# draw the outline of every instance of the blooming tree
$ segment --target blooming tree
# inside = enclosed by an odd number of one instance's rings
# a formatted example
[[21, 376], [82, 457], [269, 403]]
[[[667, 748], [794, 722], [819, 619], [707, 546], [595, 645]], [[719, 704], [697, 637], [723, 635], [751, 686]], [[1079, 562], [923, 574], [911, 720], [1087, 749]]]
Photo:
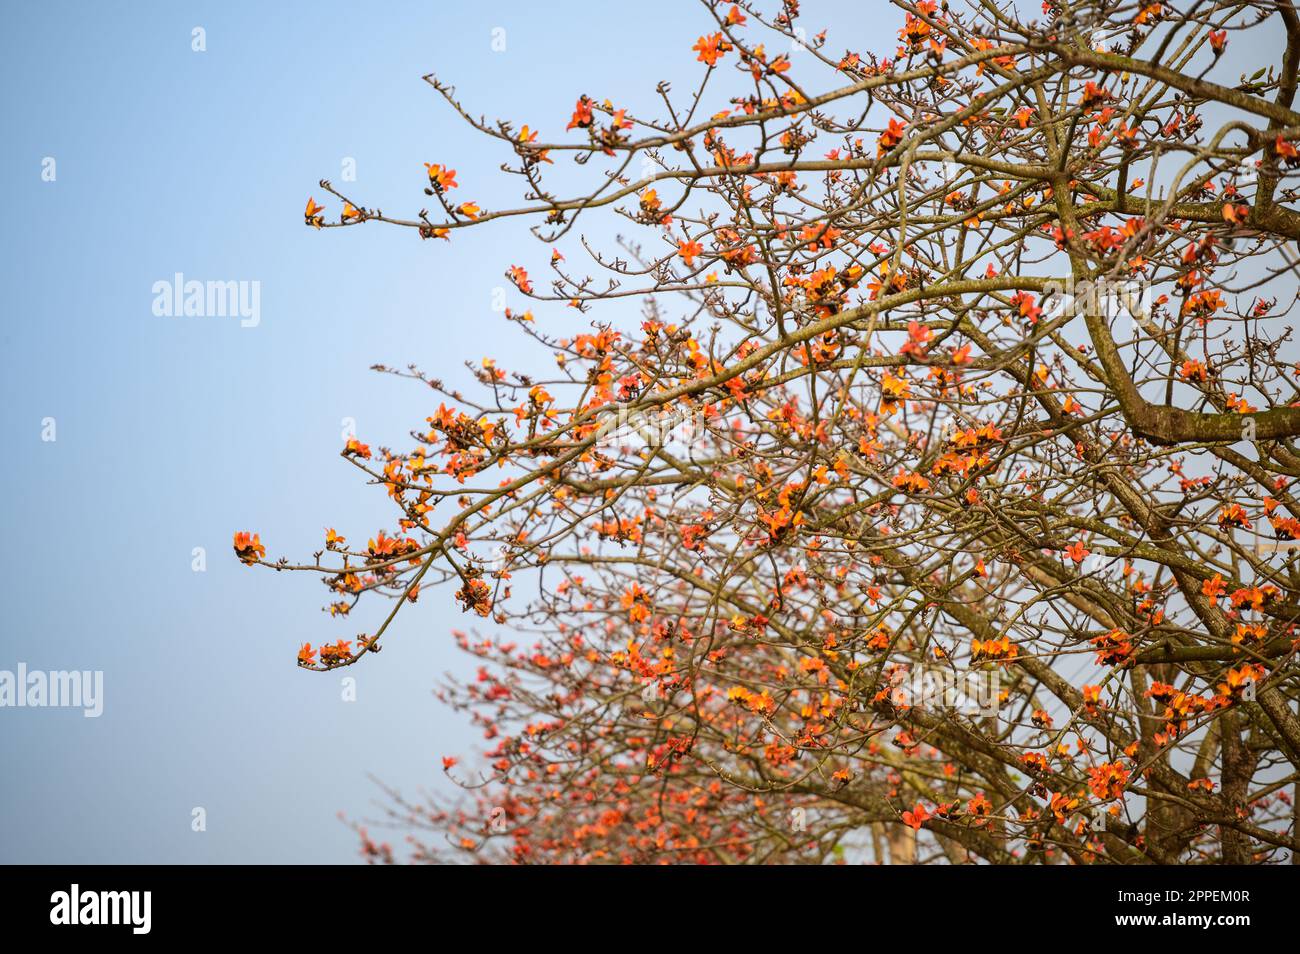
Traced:
[[[584, 93], [568, 117], [534, 117], [538, 127], [475, 118], [440, 78], [425, 79], [458, 116], [498, 144], [524, 194], [518, 207], [487, 210], [467, 196], [477, 177], [444, 156], [421, 172], [425, 209], [396, 218], [323, 181], [304, 216], [315, 229], [394, 225], [454, 256], [458, 231], [524, 216], [546, 251], [502, 263], [519, 299], [504, 317], [554, 358], [532, 368], [474, 365], [479, 391], [462, 395], [416, 369], [383, 369], [422, 383], [438, 405], [400, 450], [349, 440], [342, 455], [392, 500], [394, 522], [362, 546], [332, 531], [309, 561], [268, 560], [258, 534], [235, 535], [243, 562], [320, 575], [338, 617], [364, 600], [393, 600], [375, 632], [300, 649], [298, 665], [321, 672], [371, 661], [416, 597], [453, 600], [489, 630], [455, 635], [477, 672], [441, 694], [483, 729], [488, 751], [444, 767], [468, 792], [450, 805], [392, 798], [391, 819], [411, 829], [413, 858], [528, 862], [829, 862], [1157, 863], [1285, 861], [1296, 848], [1300, 587], [1300, 386], [1289, 316], [1297, 291], [1300, 19], [1290, 0], [1045, 4], [894, 2], [897, 37], [851, 51], [801, 20], [798, 2], [702, 3], [699, 40], [681, 45], [699, 80], [685, 96], [661, 84], [653, 116]], [[1253, 76], [1229, 76], [1230, 46], [1279, 52]], [[582, 237], [585, 221], [617, 223], [624, 235], [604, 251]], [[562, 193], [549, 184], [568, 165], [587, 187]], [[361, 833], [367, 856], [392, 861], [393, 850]]]

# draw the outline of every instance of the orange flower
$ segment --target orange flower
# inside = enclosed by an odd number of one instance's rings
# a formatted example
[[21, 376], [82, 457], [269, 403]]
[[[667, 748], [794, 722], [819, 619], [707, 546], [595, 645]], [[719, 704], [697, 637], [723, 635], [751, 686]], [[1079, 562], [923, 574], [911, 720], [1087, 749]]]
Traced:
[[927, 22], [908, 13], [905, 20], [905, 25], [899, 32], [899, 38], [907, 43], [912, 51], [916, 52], [920, 50], [925, 40], [930, 34], [931, 28]]
[[260, 536], [244, 531], [234, 533], [234, 550], [239, 559], [247, 565], [253, 565], [265, 555], [265, 548], [260, 542]]
[[972, 639], [971, 652], [971, 659], [973, 663], [982, 659], [1003, 660], [1015, 659], [1018, 655], [1018, 648], [1012, 644], [1008, 636], [1004, 635], [1000, 638], [987, 640]]
[[1104, 665], [1116, 665], [1127, 666], [1132, 664], [1135, 652], [1128, 634], [1121, 630], [1115, 629], [1091, 640], [1098, 650], [1098, 662]]
[[921, 474], [915, 473], [909, 473], [901, 470], [893, 479], [893, 485], [910, 493], [922, 493], [930, 488], [931, 482]]
[[672, 221], [672, 216], [663, 212], [661, 202], [655, 189], [647, 189], [639, 198], [639, 203], [642, 221], [655, 224], [670, 225]]
[[930, 812], [920, 803], [918, 802], [911, 811], [903, 811], [902, 816], [902, 821], [915, 831], [920, 829], [932, 816]]
[[1295, 144], [1284, 139], [1280, 135], [1275, 139], [1274, 149], [1276, 153], [1284, 162], [1289, 167], [1294, 167], [1300, 164], [1300, 151]]
[[1220, 529], [1229, 529], [1234, 527], [1243, 528], [1248, 528], [1250, 524], [1248, 516], [1244, 508], [1237, 504], [1232, 504], [1221, 511], [1217, 519]]
[[594, 118], [592, 110], [592, 101], [589, 96], [583, 95], [578, 99], [571, 121], [566, 127], [566, 131], [576, 128], [590, 128], [594, 122]]
[[742, 686], [736, 686], [728, 691], [726, 698], [730, 701], [742, 704], [752, 712], [770, 714], [774, 712], [776, 707], [775, 702], [766, 689], [759, 693], [755, 693]]
[[1079, 104], [1085, 109], [1103, 102], [1114, 97], [1108, 90], [1098, 86], [1095, 82], [1087, 81]]
[[679, 242], [678, 254], [688, 268], [693, 268], [695, 258], [704, 252], [702, 246], [696, 241], [691, 240]]
[[455, 598], [464, 604], [463, 611], [472, 610], [482, 617], [487, 617], [491, 612], [491, 588], [483, 579], [475, 578], [466, 582], [462, 588], [456, 592]]
[[455, 179], [456, 171], [445, 167], [440, 164], [424, 163], [431, 187], [434, 191], [440, 194], [449, 189], [459, 186]]
[[520, 291], [526, 294], [532, 294], [533, 287], [526, 270], [520, 266], [511, 266], [508, 270], [507, 275]]
[[906, 129], [903, 123], [894, 118], [890, 118], [887, 128], [878, 139], [878, 157], [884, 155], [898, 145], [901, 141]]
[[1248, 687], [1252, 688], [1266, 677], [1267, 671], [1262, 664], [1247, 664], [1237, 669], [1229, 669], [1226, 674], [1225, 682], [1218, 684], [1219, 697], [1227, 701], [1244, 696]]
[[651, 607], [651, 601], [649, 596], [638, 584], [634, 584], [621, 596], [621, 606], [628, 611], [629, 620], [634, 623], [643, 621], [650, 615]]
[[320, 229], [325, 221], [322, 214], [324, 207], [316, 204], [313, 197], [309, 197], [305, 212], [305, 224]]
[[328, 644], [320, 648], [320, 660], [323, 665], [332, 667], [351, 660], [350, 642], [340, 639], [334, 644]]
[[904, 377], [896, 377], [887, 371], [883, 377], [881, 388], [882, 396], [879, 413], [886, 416], [892, 414], [897, 407], [904, 402], [910, 394], [911, 383]]
[[1050, 766], [1046, 756], [1041, 753], [1035, 752], [1027, 752], [1022, 755], [1021, 762], [1027, 770], [1037, 773], [1045, 773], [1050, 771]]
[[300, 649], [297, 656], [299, 666], [309, 666], [314, 664], [316, 653], [309, 642], [305, 642]]
[[1041, 308], [1032, 294], [1022, 290], [1011, 297], [1011, 303], [1016, 306], [1019, 316], [1028, 319], [1031, 326], [1036, 325], [1042, 314]]
[[1062, 793], [1057, 793], [1051, 798], [1049, 807], [1058, 823], [1064, 824], [1066, 817], [1078, 807], [1080, 800], [1077, 796], [1073, 798]]
[[691, 50], [698, 52], [697, 60], [705, 63], [711, 67], [716, 65], [719, 59], [727, 52], [733, 49], [732, 44], [726, 40], [723, 33], [719, 32], [707, 37], [701, 36]]
[[1245, 223], [1249, 215], [1250, 208], [1247, 204], [1241, 203], [1237, 204], [1225, 202], [1223, 206], [1222, 213], [1225, 222], [1234, 225], [1240, 225]]

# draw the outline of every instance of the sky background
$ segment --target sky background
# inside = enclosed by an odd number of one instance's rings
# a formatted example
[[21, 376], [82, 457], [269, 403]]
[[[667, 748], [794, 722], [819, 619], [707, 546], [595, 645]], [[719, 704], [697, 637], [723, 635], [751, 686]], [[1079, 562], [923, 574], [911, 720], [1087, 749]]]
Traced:
[[[424, 161], [458, 169], [458, 199], [491, 208], [518, 204], [518, 184], [497, 170], [505, 155], [459, 120], [419, 77], [432, 70], [454, 85], [469, 111], [529, 124], [558, 139], [580, 92], [656, 115], [654, 84], [668, 78], [683, 96], [703, 70], [688, 47], [712, 24], [698, 2], [681, 0], [593, 15], [590, 3], [143, 2], [120, 4], [9, 2], [0, 10], [6, 210], [1, 227], [4, 317], [0, 324], [0, 436], [5, 446], [0, 564], [9, 592], [0, 634], [0, 670], [103, 670], [104, 715], [86, 720], [78, 709], [0, 709], [0, 862], [350, 862], [358, 859], [356, 838], [337, 816], [375, 817], [379, 795], [371, 774], [405, 793], [443, 785], [440, 757], [482, 748], [473, 730], [431, 695], [443, 672], [473, 673], [474, 661], [454, 650], [450, 629], [467, 625], [447, 588], [406, 609], [377, 656], [343, 673], [307, 673], [294, 667], [296, 647], [372, 631], [373, 615], [337, 622], [320, 613], [328, 595], [315, 577], [242, 567], [229, 550], [234, 530], [257, 530], [272, 557], [308, 558], [330, 525], [357, 542], [392, 524], [387, 498], [338, 457], [346, 418], [371, 446], [407, 447], [406, 433], [437, 408], [427, 389], [367, 370], [373, 363], [415, 364], [453, 384], [470, 381], [462, 362], [490, 354], [507, 368], [534, 368], [540, 355], [491, 308], [506, 266], [521, 263], [540, 276], [550, 255], [519, 220], [456, 233], [450, 245], [379, 224], [322, 233], [303, 227], [303, 205], [327, 177], [367, 206], [407, 218], [426, 203]], [[237, 318], [156, 317], [153, 284], [181, 272], [190, 280], [260, 282], [260, 325], [242, 329]], [[885, 3], [804, 2], [809, 33], [835, 23], [827, 49], [892, 49], [899, 18]], [[544, 328], [571, 333], [616, 314], [533, 309]], [[342, 701], [341, 676], [356, 677], [356, 702]], [[206, 572], [193, 572], [193, 548], [206, 548]], [[56, 419], [57, 441], [42, 441], [43, 419]], [[193, 809], [205, 809], [207, 831], [191, 831]], [[194, 27], [205, 30], [206, 51], [192, 50]], [[56, 160], [56, 180], [42, 180], [44, 158]], [[347, 159], [355, 161], [356, 183], [342, 182]]]
[[[355, 159], [357, 199], [406, 217], [425, 204], [423, 161], [459, 169], [460, 195], [490, 208], [517, 200], [517, 185], [496, 171], [504, 157], [458, 120], [419, 77], [436, 69], [472, 109], [559, 135], [579, 93], [647, 106], [658, 79], [674, 79], [684, 91], [702, 69], [688, 48], [711, 22], [692, 0], [656, 4], [637, 19], [592, 18], [590, 4], [241, 3], [6, 3], [0, 13], [0, 72], [4, 85], [4, 319], [0, 326], [0, 434], [10, 451], [3, 475], [0, 566], [9, 591], [0, 638], [0, 669], [103, 670], [104, 715], [86, 720], [78, 709], [0, 709], [0, 862], [348, 862], [358, 859], [356, 838], [338, 818], [377, 815], [373, 775], [409, 794], [444, 782], [439, 757], [481, 748], [471, 729], [431, 695], [442, 672], [472, 672], [472, 661], [455, 651], [449, 630], [465, 623], [449, 592], [427, 594], [389, 633], [383, 654], [347, 671], [357, 679], [357, 701], [343, 702], [339, 675], [297, 671], [295, 648], [365, 631], [369, 618], [333, 621], [319, 611], [327, 594], [314, 577], [244, 568], [229, 550], [234, 530], [258, 530], [272, 557], [304, 558], [321, 545], [325, 525], [361, 541], [392, 520], [385, 497], [338, 457], [344, 418], [354, 418], [362, 441], [402, 447], [408, 430], [437, 408], [419, 386], [367, 371], [371, 363], [416, 364], [450, 382], [469, 380], [461, 362], [488, 355], [523, 369], [536, 356], [490, 307], [508, 264], [544, 265], [549, 253], [518, 223], [457, 234], [451, 245], [382, 226], [319, 233], [303, 227], [302, 208], [321, 177], [340, 182], [345, 158]], [[261, 282], [261, 324], [242, 329], [236, 319], [156, 317], [151, 286], [180, 272], [188, 279]], [[41, 441], [42, 419], [55, 418], [57, 441]], [[207, 831], [191, 831], [193, 808], [206, 810]], [[192, 571], [193, 548], [206, 548], [206, 572]], [[42, 181], [44, 157], [55, 159], [56, 181]], [[206, 51], [192, 50], [193, 28], [205, 29]], [[505, 51], [493, 51], [493, 29], [504, 29]], [[569, 310], [560, 328], [589, 322]]]

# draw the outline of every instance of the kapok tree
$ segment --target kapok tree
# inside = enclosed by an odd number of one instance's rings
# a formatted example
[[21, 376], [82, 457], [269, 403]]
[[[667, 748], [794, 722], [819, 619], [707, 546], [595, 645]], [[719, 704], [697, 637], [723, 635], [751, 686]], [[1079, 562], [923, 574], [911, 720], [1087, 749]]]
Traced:
[[[598, 95], [579, 95], [571, 117], [529, 117], [537, 126], [475, 119], [441, 79], [425, 77], [458, 116], [498, 143], [525, 196], [518, 208], [482, 209], [469, 195], [478, 177], [444, 155], [420, 173], [426, 208], [399, 219], [321, 182], [341, 211], [309, 201], [305, 223], [320, 230], [390, 224], [454, 257], [458, 231], [525, 216], [545, 250], [501, 263], [520, 298], [504, 317], [550, 356], [529, 368], [471, 364], [481, 390], [464, 396], [414, 368], [392, 371], [437, 392], [409, 447], [382, 450], [351, 439], [341, 454], [392, 500], [395, 522], [360, 545], [333, 532], [310, 561], [268, 560], [258, 535], [235, 535], [243, 562], [320, 575], [341, 618], [364, 599], [393, 599], [374, 632], [301, 647], [298, 665], [319, 672], [371, 661], [416, 596], [455, 601], [486, 630], [455, 634], [478, 671], [440, 693], [483, 728], [489, 751], [447, 771], [472, 793], [452, 805], [393, 800], [390, 819], [411, 829], [414, 857], [522, 861], [1158, 863], [1282, 861], [1296, 850], [1297, 700], [1300, 387], [1288, 317], [1296, 299], [1299, 17], [1291, 2], [1043, 3], [1041, 17], [1019, 20], [1008, 3], [895, 2], [899, 40], [848, 50], [800, 23], [798, 5], [709, 3], [681, 49], [700, 77], [685, 97], [662, 85], [654, 115], [635, 115]], [[1251, 76], [1227, 76], [1232, 46], [1281, 56]], [[589, 184], [572, 195], [551, 190], [550, 178], [572, 163]], [[580, 222], [623, 229], [617, 247], [595, 248]], [[975, 676], [991, 688], [976, 707], [959, 691]], [[371, 859], [394, 856], [362, 832]]]

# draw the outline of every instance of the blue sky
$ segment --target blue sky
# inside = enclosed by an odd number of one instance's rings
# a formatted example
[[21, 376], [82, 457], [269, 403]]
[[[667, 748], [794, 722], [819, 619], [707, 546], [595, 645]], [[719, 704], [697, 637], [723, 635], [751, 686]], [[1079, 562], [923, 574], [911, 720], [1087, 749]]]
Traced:
[[[337, 457], [345, 417], [368, 443], [402, 446], [404, 433], [433, 410], [423, 389], [366, 370], [372, 363], [416, 363], [451, 382], [468, 380], [461, 363], [487, 354], [525, 368], [532, 356], [490, 306], [508, 264], [542, 265], [547, 253], [519, 223], [458, 235], [451, 246], [378, 226], [322, 234], [302, 227], [302, 207], [321, 177], [339, 180], [345, 158], [356, 160], [355, 194], [365, 203], [409, 215], [424, 203], [422, 162], [446, 162], [459, 170], [463, 196], [489, 207], [513, 200], [515, 186], [494, 170], [502, 159], [456, 119], [419, 77], [432, 69], [454, 84], [471, 109], [559, 133], [579, 92], [638, 106], [664, 77], [686, 86], [699, 72], [688, 47], [709, 24], [697, 3], [675, 0], [617, 26], [585, 4], [132, 3], [16, 3], [4, 5], [0, 63], [5, 89], [4, 323], [0, 323], [0, 431], [7, 447], [0, 561], [10, 594], [0, 635], [0, 669], [103, 670], [105, 714], [94, 720], [68, 709], [0, 709], [0, 862], [347, 862], [357, 857], [355, 840], [336, 814], [374, 815], [371, 773], [408, 793], [441, 782], [440, 755], [474, 751], [474, 734], [431, 696], [440, 673], [469, 670], [448, 632], [464, 622], [448, 593], [433, 594], [404, 616], [382, 655], [355, 669], [357, 702], [342, 702], [338, 675], [298, 672], [292, 661], [298, 643], [353, 636], [367, 620], [333, 623], [319, 611], [326, 593], [313, 578], [245, 569], [231, 556], [231, 532], [255, 528], [274, 556], [306, 557], [329, 525], [362, 540], [391, 519], [383, 497]], [[182, 272], [188, 279], [260, 282], [260, 324], [242, 329], [234, 318], [168, 318], [154, 315], [152, 284]], [[206, 810], [207, 831], [191, 831], [193, 808]], [[193, 548], [206, 548], [206, 572], [192, 570]], [[41, 440], [44, 419], [55, 419], [56, 441]], [[205, 30], [206, 51], [192, 50], [193, 28]], [[506, 50], [492, 50], [493, 29], [505, 29]], [[55, 181], [41, 178], [45, 157], [55, 159]]]

